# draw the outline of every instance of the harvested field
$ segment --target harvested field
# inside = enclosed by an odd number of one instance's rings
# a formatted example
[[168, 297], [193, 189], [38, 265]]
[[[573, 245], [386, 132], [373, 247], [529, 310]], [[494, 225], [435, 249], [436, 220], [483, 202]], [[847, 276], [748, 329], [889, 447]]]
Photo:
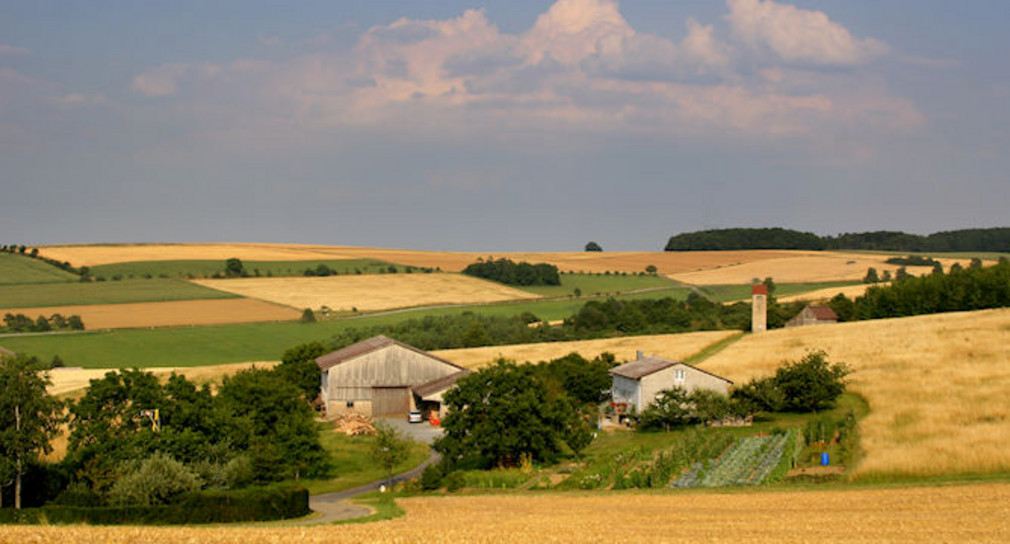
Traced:
[[[152, 372], [165, 380], [173, 372], [184, 376], [198, 384], [209, 383], [219, 384], [223, 377], [254, 366], [264, 368], [270, 368], [278, 362], [247, 362], [242, 363], [197, 367], [172, 367], [146, 368], [145, 371]], [[90, 380], [99, 379], [114, 369], [98, 369], [58, 368], [50, 371], [49, 376], [52, 382], [48, 393], [56, 395], [74, 394], [81, 391], [89, 385]]]
[[257, 300], [237, 298], [220, 299], [98, 305], [64, 306], [4, 309], [4, 313], [24, 314], [30, 316], [60, 314], [64, 316], [80, 315], [88, 330], [218, 324], [287, 321], [299, 319], [301, 313], [290, 308]]
[[284, 261], [369, 258], [418, 267], [440, 268], [445, 271], [459, 271], [480, 258], [509, 258], [516, 261], [545, 262], [557, 265], [561, 271], [594, 272], [618, 271], [632, 273], [643, 272], [648, 265], [655, 265], [661, 274], [668, 274], [726, 266], [754, 261], [787, 256], [799, 252], [774, 250], [687, 252], [546, 252], [542, 253], [496, 252], [450, 252], [291, 244], [138, 244], [134, 245], [78, 245], [50, 246], [41, 248], [42, 255], [62, 261], [69, 261], [75, 266], [93, 266], [123, 262], [169, 260], [224, 260], [232, 257], [252, 261]]
[[1006, 542], [1010, 537], [1010, 484], [964, 486], [738, 493], [714, 493], [567, 495], [452, 496], [436, 498], [414, 498], [399, 500], [407, 515], [394, 520], [358, 525], [300, 527], [147, 527], [9, 526], [4, 529], [2, 541], [39, 543], [102, 542], [113, 544], [195, 542], [251, 544], [261, 542], [337, 543], [342, 542], [454, 543], [545, 542], [749, 542], [761, 543], [802, 542]]
[[216, 244], [212, 243], [202, 244], [178, 244], [125, 244], [103, 245], [69, 245], [40, 247], [40, 254], [46, 257], [69, 262], [77, 267], [139, 261], [187, 260], [225, 260], [232, 257], [253, 261], [287, 261], [354, 258], [341, 255], [336, 247], [289, 244], [252, 244], [234, 243]]
[[615, 355], [618, 361], [627, 361], [635, 359], [637, 350], [641, 350], [650, 355], [655, 355], [674, 360], [682, 360], [700, 351], [707, 346], [737, 333], [737, 331], [708, 331], [680, 334], [640, 336], [579, 341], [498, 346], [435, 351], [431, 353], [467, 368], [477, 368], [491, 363], [501, 356], [517, 362], [539, 362], [561, 357], [576, 351], [586, 358], [593, 358], [604, 352], [609, 352]]
[[770, 375], [783, 360], [797, 360], [811, 349], [825, 349], [833, 362], [846, 362], [854, 371], [849, 377], [851, 389], [869, 401], [870, 413], [861, 423], [861, 445], [865, 454], [852, 473], [855, 478], [867, 478], [875, 475], [914, 476], [1010, 472], [1010, 394], [1010, 308], [783, 329], [747, 336], [705, 361], [704, 368], [742, 384], [754, 376]]
[[[865, 295], [866, 289], [870, 287], [870, 284], [860, 284], [854, 285], [822, 289], [794, 295], [776, 297], [779, 302], [790, 302], [799, 300], [815, 302], [828, 300], [840, 293], [851, 299]], [[886, 284], [876, 284], [880, 286]]]
[[[875, 267], [880, 275], [889, 270], [893, 276], [900, 266], [885, 263], [890, 255], [853, 254], [830, 252], [810, 252], [794, 251], [787, 255], [719, 268], [690, 272], [668, 274], [670, 278], [684, 283], [701, 285], [750, 284], [754, 278], [763, 279], [770, 276], [778, 283], [810, 283], [834, 281], [858, 281], [865, 277], [868, 268]], [[905, 267], [910, 274], [919, 275], [931, 272], [932, 267]], [[964, 266], [968, 265], [968, 260], [940, 259], [946, 269], [955, 262], [959, 262]]]
[[336, 311], [350, 311], [352, 307], [362, 311], [368, 311], [441, 304], [467, 304], [538, 298], [537, 295], [499, 284], [456, 274], [415, 274], [373, 275], [287, 278], [247, 278], [223, 280], [194, 280], [194, 283], [215, 289], [298, 308], [318, 309], [324, 305]]

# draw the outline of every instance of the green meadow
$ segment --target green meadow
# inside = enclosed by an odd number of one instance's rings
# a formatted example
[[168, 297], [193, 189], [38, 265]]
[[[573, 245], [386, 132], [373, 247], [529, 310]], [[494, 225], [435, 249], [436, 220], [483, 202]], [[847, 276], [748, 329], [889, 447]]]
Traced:
[[79, 277], [40, 260], [25, 256], [6, 253], [0, 253], [0, 285], [27, 284], [70, 282], [78, 281]]

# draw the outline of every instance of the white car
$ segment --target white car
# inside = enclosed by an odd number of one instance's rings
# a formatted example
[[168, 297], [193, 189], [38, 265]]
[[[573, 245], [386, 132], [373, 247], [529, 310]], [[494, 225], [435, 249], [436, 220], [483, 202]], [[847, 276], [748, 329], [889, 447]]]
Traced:
[[421, 411], [410, 411], [408, 415], [408, 423], [420, 423], [423, 421]]

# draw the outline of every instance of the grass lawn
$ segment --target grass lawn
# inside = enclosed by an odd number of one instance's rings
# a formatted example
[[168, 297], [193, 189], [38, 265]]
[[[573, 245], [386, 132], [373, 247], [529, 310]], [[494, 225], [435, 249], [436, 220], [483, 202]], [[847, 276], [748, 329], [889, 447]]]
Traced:
[[561, 286], [539, 286], [519, 287], [520, 289], [546, 297], [559, 297], [572, 295], [575, 289], [579, 290], [582, 296], [618, 294], [634, 290], [670, 288], [676, 286], [676, 283], [662, 276], [649, 276], [606, 274], [560, 274]]
[[0, 285], [0, 308], [19, 308], [76, 305], [87, 305], [210, 299], [239, 298], [236, 295], [197, 285], [179, 279], [151, 279], [95, 282], [52, 283], [44, 286], [27, 284], [19, 285]]
[[[91, 269], [91, 275], [111, 279], [116, 276], [126, 279], [133, 278], [167, 277], [180, 278], [209, 278], [224, 271], [225, 260], [174, 260], [172, 261], [146, 261], [119, 263], [96, 266]], [[407, 267], [373, 259], [344, 259], [338, 260], [287, 261], [243, 261], [244, 268], [250, 276], [303, 276], [306, 269], [314, 269], [321, 264], [341, 274], [374, 274], [388, 272], [388, 266], [394, 266], [402, 273]]]
[[[153, 329], [125, 329], [109, 331], [86, 331], [82, 333], [15, 336], [0, 338], [0, 342], [5, 348], [38, 356], [44, 360], [51, 360], [56, 354], [69, 365], [88, 368], [165, 367], [188, 367], [254, 361], [277, 361], [286, 349], [310, 341], [327, 341], [335, 334], [349, 328], [392, 324], [429, 315], [451, 315], [467, 311], [487, 315], [516, 315], [528, 311], [545, 320], [563, 319], [575, 313], [588, 299], [577, 299], [517, 302], [461, 307], [407, 310], [306, 324], [296, 322], [240, 324], [194, 327], [173, 327]], [[656, 298], [686, 294], [688, 290], [677, 288], [672, 290], [620, 296], [616, 298]], [[83, 285], [110, 285], [118, 283], [184, 282], [180, 280], [137, 280]]]
[[[296, 483], [308, 489], [311, 495], [335, 492], [356, 487], [385, 478], [387, 474], [379, 464], [373, 461], [370, 451], [376, 439], [374, 436], [349, 436], [333, 431], [333, 425], [329, 423], [319, 423], [320, 443], [329, 454], [332, 465], [331, 473], [328, 478], [314, 479], [303, 479]], [[407, 460], [395, 467], [394, 474], [404, 472], [421, 464], [429, 455], [428, 445], [418, 442], [414, 442]]]
[[[716, 285], [702, 286], [698, 288], [713, 301], [722, 303], [743, 300], [748, 300], [751, 296], [752, 285]], [[779, 297], [804, 293], [824, 289], [856, 285], [862, 283], [855, 281], [841, 281], [838, 282], [804, 283], [782, 284], [776, 284], [775, 296]]]
[[0, 285], [72, 282], [78, 281], [79, 277], [40, 260], [25, 256], [6, 253], [0, 253]]

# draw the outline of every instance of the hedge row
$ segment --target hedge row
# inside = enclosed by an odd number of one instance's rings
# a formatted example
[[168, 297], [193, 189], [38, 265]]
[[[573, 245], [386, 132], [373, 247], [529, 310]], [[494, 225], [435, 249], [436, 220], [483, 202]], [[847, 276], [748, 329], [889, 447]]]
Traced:
[[51, 505], [23, 510], [0, 509], [0, 523], [35, 524], [72, 524], [83, 523], [97, 525], [139, 524], [148, 525], [201, 524], [238, 522], [267, 521], [300, 517], [309, 513], [307, 489], [298, 487], [286, 488], [251, 488], [235, 491], [205, 491], [184, 495], [174, 504], [156, 506], [96, 507], [84, 507]]

